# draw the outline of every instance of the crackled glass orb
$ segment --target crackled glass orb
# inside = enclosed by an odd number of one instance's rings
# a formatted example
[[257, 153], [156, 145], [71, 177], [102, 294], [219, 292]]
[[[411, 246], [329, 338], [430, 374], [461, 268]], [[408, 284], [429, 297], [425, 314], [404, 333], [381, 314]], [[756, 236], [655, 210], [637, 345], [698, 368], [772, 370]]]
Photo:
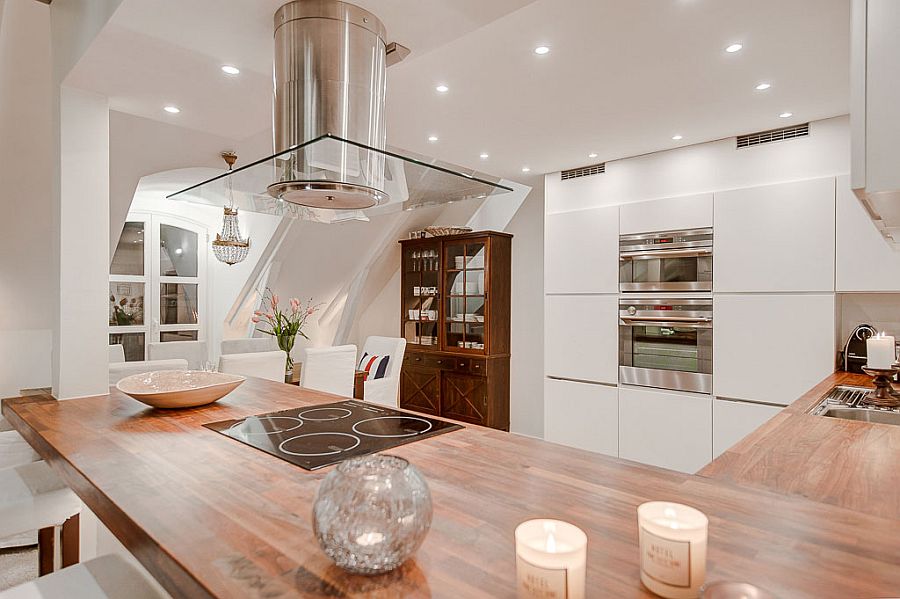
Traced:
[[432, 504], [428, 485], [417, 469], [404, 459], [389, 455], [372, 455], [344, 461], [327, 475], [319, 488], [313, 509], [313, 526], [319, 544], [327, 555], [339, 566], [353, 573], [376, 574], [392, 571], [418, 550], [430, 527], [432, 518]]

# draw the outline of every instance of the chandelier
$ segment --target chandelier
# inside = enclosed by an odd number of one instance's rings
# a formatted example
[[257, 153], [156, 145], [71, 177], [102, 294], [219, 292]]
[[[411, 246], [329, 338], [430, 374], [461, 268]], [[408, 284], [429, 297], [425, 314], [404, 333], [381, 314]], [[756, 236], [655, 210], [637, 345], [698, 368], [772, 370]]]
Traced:
[[[231, 176], [227, 176], [226, 181], [229, 203], [224, 209], [224, 218], [221, 233], [216, 235], [216, 239], [211, 242], [214, 255], [221, 262], [232, 265], [242, 262], [249, 254], [250, 240], [242, 238], [240, 234], [237, 209], [234, 204], [234, 196]], [[220, 155], [228, 165], [229, 175], [238, 156], [233, 152], [224, 152]]]

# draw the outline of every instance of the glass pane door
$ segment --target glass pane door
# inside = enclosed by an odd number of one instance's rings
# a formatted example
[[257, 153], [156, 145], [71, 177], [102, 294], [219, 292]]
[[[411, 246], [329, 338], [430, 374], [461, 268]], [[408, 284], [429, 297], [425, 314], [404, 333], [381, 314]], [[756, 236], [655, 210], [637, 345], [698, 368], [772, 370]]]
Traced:
[[149, 262], [147, 239], [150, 228], [149, 215], [134, 213], [129, 215], [121, 234], [110, 265], [109, 290], [109, 344], [123, 344], [126, 361], [137, 361], [144, 360], [146, 355], [146, 345], [149, 329], [146, 309], [147, 277]]
[[484, 354], [486, 334], [485, 256], [486, 248], [483, 242], [460, 242], [451, 244], [445, 243], [445, 255], [446, 279], [444, 283], [445, 295], [445, 349], [468, 350]]
[[439, 331], [438, 326], [440, 282], [439, 277], [440, 255], [439, 244], [424, 244], [409, 247], [404, 250], [405, 287], [402, 291], [402, 299], [404, 308], [403, 319], [403, 330], [407, 343], [427, 347], [439, 345]]

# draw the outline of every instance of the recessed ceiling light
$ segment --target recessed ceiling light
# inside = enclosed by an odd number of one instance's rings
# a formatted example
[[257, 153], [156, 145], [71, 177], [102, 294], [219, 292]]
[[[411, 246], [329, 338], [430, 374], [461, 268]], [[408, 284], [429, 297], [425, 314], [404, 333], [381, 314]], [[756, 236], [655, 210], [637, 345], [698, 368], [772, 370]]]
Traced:
[[236, 75], [240, 73], [240, 69], [232, 65], [224, 65], [220, 68], [223, 72], [229, 75]]
[[755, 89], [761, 91], [769, 89], [771, 87], [771, 83], [763, 82], [756, 85]]
[[593, 159], [598, 157], [598, 154], [593, 152], [589, 154], [588, 157]]
[[435, 87], [435, 88], [437, 92], [441, 93], [445, 93], [449, 91], [449, 87], [444, 84], [440, 84]]
[[733, 53], [737, 52], [741, 50], [743, 46], [739, 43], [733, 43], [725, 48], [725, 51], [729, 53]]
[[172, 114], [176, 114], [180, 112], [180, 109], [177, 107], [172, 105], [168, 105], [164, 107], [165, 111]]
[[533, 50], [535, 54], [540, 55], [545, 55], [549, 53], [551, 49], [547, 46], [543, 46], [543, 45], [537, 47]]
[[677, 134], [672, 136], [672, 139], [677, 141], [683, 139], [683, 136], [679, 134]]
[[437, 142], [439, 138], [435, 135], [431, 135], [427, 138], [429, 142]]
[[485, 152], [483, 152], [480, 154], [480, 158], [483, 159], [487, 159], [489, 158], [489, 154]]
[[792, 112], [784, 112], [779, 115], [780, 118], [788, 118], [794, 115], [793, 114]]
[[522, 172], [525, 173], [530, 172], [531, 168], [526, 166], [521, 168]]

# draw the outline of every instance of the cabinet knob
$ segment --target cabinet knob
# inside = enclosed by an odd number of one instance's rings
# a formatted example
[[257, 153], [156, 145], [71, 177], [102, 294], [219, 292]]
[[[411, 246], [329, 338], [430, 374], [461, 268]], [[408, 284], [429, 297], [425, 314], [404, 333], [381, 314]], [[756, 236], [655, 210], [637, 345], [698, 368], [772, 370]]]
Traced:
[[480, 364], [476, 364], [474, 367], [475, 369], [479, 369], [480, 368]]
[[419, 362], [417, 361], [421, 361], [421, 358], [420, 357], [416, 357], [415, 360], [415, 361]]
[[438, 365], [439, 364], [442, 364], [442, 360], [437, 360]]

